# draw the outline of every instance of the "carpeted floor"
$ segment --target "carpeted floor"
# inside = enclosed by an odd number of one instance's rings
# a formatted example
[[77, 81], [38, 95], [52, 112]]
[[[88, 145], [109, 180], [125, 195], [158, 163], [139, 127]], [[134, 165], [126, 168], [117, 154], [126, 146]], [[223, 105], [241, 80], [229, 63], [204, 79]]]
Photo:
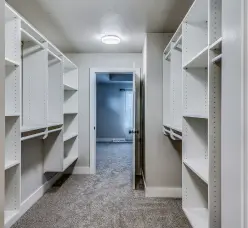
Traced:
[[144, 190], [132, 190], [131, 179], [131, 166], [132, 162], [131, 153], [132, 144], [97, 144], [97, 175], [79, 175], [65, 176], [28, 211], [12, 228], [189, 228], [191, 227], [185, 217], [181, 208], [181, 200], [177, 200], [156, 198], [144, 198]]

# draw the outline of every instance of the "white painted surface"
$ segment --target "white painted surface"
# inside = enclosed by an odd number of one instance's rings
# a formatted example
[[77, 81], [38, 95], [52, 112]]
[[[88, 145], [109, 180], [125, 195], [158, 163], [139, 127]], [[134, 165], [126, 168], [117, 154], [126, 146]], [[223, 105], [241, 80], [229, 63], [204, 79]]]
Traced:
[[145, 85], [145, 176], [147, 188], [153, 187], [170, 188], [181, 188], [182, 176], [181, 156], [180, 152], [176, 151], [168, 137], [164, 136], [162, 132], [163, 116], [162, 93], [163, 95], [163, 60], [162, 58], [165, 47], [171, 36], [167, 34], [157, 34], [151, 33], [147, 35], [144, 50], [144, 69], [143, 74]]
[[148, 197], [155, 197], [172, 198], [181, 198], [182, 196], [182, 189], [180, 188], [174, 188], [158, 187], [145, 187], [145, 196]]
[[130, 68], [134, 67], [141, 68], [142, 66], [142, 58], [141, 54], [70, 54], [68, 55], [79, 68], [79, 137], [79, 158], [76, 165], [82, 167], [89, 166], [90, 142], [89, 131], [90, 133], [90, 122], [89, 124], [90, 116], [90, 106], [89, 99], [90, 91], [89, 87], [90, 83], [90, 68]]
[[221, 194], [222, 210], [221, 215], [222, 223], [222, 227], [227, 228], [231, 228], [235, 227], [240, 228], [246, 228], [243, 223], [244, 221], [244, 214], [243, 179], [244, 140], [244, 128], [243, 116], [244, 106], [243, 88], [244, 82], [242, 64], [243, 44], [242, 40], [243, 24], [242, 17], [244, 8], [243, 4], [247, 1], [240, 0], [236, 1], [226, 0], [222, 2], [223, 12], [222, 16], [223, 22], [222, 26], [223, 30], [222, 53], [222, 111], [222, 140], [221, 144], [222, 156], [221, 161], [222, 165], [221, 186]]
[[5, 39], [4, 30], [4, 1], [0, 0], [0, 108], [0, 139], [0, 189], [0, 227], [4, 227], [4, 203], [5, 197], [4, 195], [5, 185], [4, 181], [5, 177], [4, 163], [5, 159], [4, 160], [5, 148], [4, 142], [5, 138], [5, 108], [4, 110], [5, 104], [4, 86], [5, 84], [5, 73], [4, 75], [5, 68], [4, 63], [5, 65], [5, 59], [4, 61], [5, 56], [4, 37]]
[[[8, 0], [9, 3], [28, 19], [43, 33], [54, 43], [61, 49], [68, 52], [119, 52], [123, 53], [136, 52], [141, 52], [146, 32], [171, 32], [175, 30], [193, 1], [191, 0], [156, 0], [155, 2], [150, 0], [129, 0], [123, 1], [109, 0], [73, 1], [73, 5], [70, 0], [14, 0]], [[117, 46], [105, 45], [101, 43], [101, 36], [106, 34], [118, 35], [122, 39], [121, 44]]]

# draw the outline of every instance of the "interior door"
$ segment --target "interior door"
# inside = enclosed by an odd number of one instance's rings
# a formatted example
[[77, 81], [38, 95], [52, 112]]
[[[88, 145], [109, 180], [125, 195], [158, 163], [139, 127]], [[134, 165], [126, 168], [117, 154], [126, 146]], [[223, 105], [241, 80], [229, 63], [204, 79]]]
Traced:
[[141, 146], [140, 144], [141, 140], [140, 123], [141, 125], [140, 116], [140, 100], [141, 102], [140, 95], [140, 77], [135, 71], [133, 74], [133, 129], [131, 132], [133, 135], [133, 189], [136, 189], [137, 183], [137, 175], [140, 175], [140, 150]]

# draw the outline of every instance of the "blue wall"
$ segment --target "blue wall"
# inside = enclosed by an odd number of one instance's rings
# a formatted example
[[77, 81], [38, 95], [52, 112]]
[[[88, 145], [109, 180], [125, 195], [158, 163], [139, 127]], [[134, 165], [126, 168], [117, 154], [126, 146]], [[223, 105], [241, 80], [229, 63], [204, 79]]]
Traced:
[[124, 91], [120, 91], [120, 89], [132, 89], [132, 83], [101, 83], [97, 85], [97, 129], [96, 133], [98, 138], [125, 138], [129, 136], [128, 132], [132, 127], [128, 127], [129, 124], [127, 124], [128, 120], [126, 117], [125, 107], [126, 105], [125, 99], [126, 95]]

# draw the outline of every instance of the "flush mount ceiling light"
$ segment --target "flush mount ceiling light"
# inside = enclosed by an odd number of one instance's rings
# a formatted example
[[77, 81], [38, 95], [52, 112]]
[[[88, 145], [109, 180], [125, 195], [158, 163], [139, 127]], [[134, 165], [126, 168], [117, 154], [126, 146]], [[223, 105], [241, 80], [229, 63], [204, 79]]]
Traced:
[[121, 40], [120, 39], [118, 36], [112, 35], [105, 35], [107, 36], [103, 36], [102, 39], [102, 43], [107, 44], [119, 44]]

